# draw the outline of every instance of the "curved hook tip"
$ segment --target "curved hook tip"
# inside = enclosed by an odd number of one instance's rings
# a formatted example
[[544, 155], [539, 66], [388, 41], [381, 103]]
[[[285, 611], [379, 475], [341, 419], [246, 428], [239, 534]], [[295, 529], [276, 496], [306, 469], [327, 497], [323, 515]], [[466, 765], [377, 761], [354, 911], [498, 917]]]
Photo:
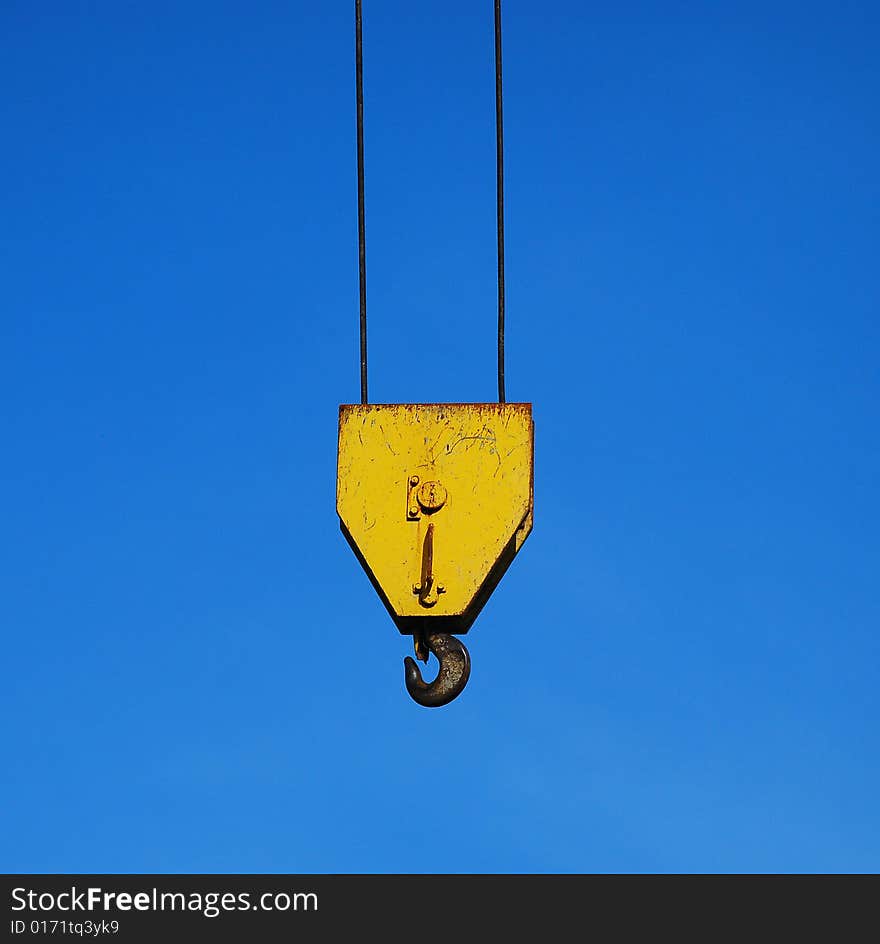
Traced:
[[406, 688], [413, 700], [424, 707], [439, 707], [447, 704], [456, 698], [463, 690], [467, 683], [470, 673], [470, 657], [467, 649], [457, 638], [444, 633], [429, 633], [426, 637], [427, 646], [438, 659], [440, 666], [436, 679], [430, 683], [425, 682], [415, 661], [409, 655], [404, 659]]

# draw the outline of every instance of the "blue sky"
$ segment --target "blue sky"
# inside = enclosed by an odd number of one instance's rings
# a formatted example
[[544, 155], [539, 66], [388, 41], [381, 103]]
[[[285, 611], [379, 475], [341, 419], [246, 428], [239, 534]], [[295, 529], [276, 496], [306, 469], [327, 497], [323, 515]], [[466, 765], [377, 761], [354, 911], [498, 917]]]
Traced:
[[[507, 398], [535, 404], [536, 529], [466, 639], [474, 664], [468, 689], [453, 705], [432, 712], [412, 704], [402, 685], [408, 640], [398, 634], [340, 534], [334, 508], [337, 405], [358, 399], [352, 3], [6, 3], [0, 9], [0, 171], [0, 443], [0, 617], [4, 653], [1, 865], [5, 871], [336, 872], [876, 871], [880, 863], [878, 664], [880, 660], [880, 318], [880, 133], [876, 3], [505, 3], [508, 289]], [[378, 402], [487, 401], [495, 397], [494, 107], [491, 2], [364, 2], [371, 398]]]

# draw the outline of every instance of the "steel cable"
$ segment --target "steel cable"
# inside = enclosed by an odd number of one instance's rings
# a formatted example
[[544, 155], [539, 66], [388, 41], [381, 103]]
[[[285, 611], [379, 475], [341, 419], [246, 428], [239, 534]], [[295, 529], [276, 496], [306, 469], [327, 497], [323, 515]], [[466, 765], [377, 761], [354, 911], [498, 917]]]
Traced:
[[[496, 140], [497, 275], [498, 291], [498, 397], [500, 403], [506, 402], [505, 385], [505, 308], [506, 304], [504, 226], [504, 167], [501, 0], [494, 1]], [[360, 370], [361, 404], [368, 403], [367, 370], [366, 262], [364, 158], [363, 58], [362, 51], [362, 0], [355, 0], [357, 137], [358, 223], [360, 318]]]

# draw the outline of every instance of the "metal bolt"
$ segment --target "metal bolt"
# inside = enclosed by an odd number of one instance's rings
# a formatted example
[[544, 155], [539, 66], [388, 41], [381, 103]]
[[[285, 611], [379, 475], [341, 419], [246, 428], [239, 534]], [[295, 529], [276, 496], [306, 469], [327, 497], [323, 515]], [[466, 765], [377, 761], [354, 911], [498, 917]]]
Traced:
[[445, 503], [447, 499], [447, 490], [440, 482], [434, 481], [428, 481], [421, 485], [416, 496], [418, 502], [425, 511], [429, 513], [439, 510]]

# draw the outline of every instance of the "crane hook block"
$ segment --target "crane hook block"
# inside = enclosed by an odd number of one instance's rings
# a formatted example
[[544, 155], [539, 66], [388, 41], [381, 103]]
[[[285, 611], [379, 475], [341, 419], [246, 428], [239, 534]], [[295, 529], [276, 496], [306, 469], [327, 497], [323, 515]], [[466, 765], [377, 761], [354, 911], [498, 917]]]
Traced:
[[341, 405], [339, 417], [337, 507], [342, 531], [400, 632], [422, 639], [429, 633], [466, 634], [531, 530], [533, 518], [533, 425], [531, 403], [463, 404], [391, 404]]

